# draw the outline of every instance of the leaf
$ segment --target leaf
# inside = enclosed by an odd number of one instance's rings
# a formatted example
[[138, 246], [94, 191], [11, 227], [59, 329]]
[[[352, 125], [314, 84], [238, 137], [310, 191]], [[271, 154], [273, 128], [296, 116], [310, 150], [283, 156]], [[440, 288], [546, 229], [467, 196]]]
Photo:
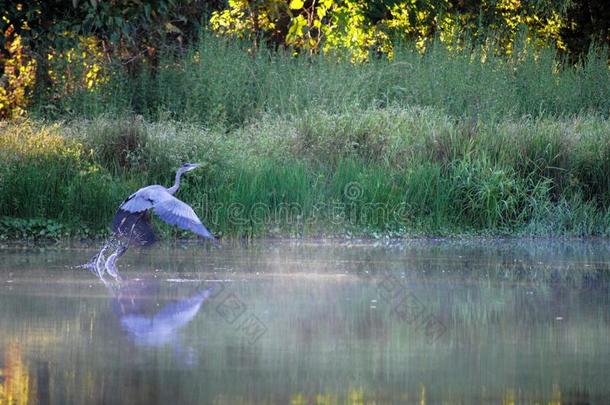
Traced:
[[327, 7], [323, 5], [321, 5], [317, 7], [316, 12], [319, 18], [324, 18], [327, 12]]
[[287, 39], [287, 43], [295, 42], [299, 38], [303, 37], [303, 28], [306, 27], [307, 23], [305, 19], [301, 14], [293, 19], [289, 28]]
[[296, 10], [301, 9], [304, 5], [304, 4], [303, 0], [291, 0], [289, 4], [290, 9]]

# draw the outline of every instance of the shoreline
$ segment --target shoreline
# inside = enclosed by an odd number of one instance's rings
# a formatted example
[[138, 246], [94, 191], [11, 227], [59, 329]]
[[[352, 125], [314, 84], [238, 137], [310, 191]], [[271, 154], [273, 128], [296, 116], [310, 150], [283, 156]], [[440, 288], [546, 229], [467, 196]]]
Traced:
[[[441, 236], [415, 236], [386, 238], [362, 237], [348, 237], [338, 235], [334, 236], [312, 237], [286, 237], [224, 238], [219, 240], [220, 245], [216, 248], [212, 243], [201, 238], [188, 238], [159, 240], [149, 247], [134, 246], [133, 249], [149, 250], [158, 247], [177, 247], [200, 246], [212, 249], [222, 248], [224, 246], [236, 246], [277, 245], [299, 246], [316, 245], [325, 246], [329, 245], [338, 246], [385, 246], [390, 247], [420, 244], [439, 244], [450, 243], [480, 244], [485, 243], [498, 244], [518, 242], [579, 243], [610, 243], [610, 237], [588, 236], [584, 237], [564, 236], [557, 237], [541, 236], [491, 236], [463, 235]], [[0, 249], [23, 248], [96, 248], [107, 239], [103, 238], [78, 239], [70, 238], [65, 238], [57, 240], [30, 240], [16, 239], [0, 241]]]

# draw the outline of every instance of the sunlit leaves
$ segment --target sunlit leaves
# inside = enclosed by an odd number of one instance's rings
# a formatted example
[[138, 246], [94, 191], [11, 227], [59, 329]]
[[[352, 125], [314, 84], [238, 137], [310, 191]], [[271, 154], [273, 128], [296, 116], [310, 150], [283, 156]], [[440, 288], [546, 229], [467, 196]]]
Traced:
[[95, 91], [104, 83], [108, 80], [108, 67], [105, 61], [104, 55], [100, 41], [96, 37], [90, 36], [86, 37], [82, 37], [73, 38], [74, 42], [74, 46], [61, 51], [51, 50], [47, 56], [47, 73], [51, 83], [53, 92], [52, 97], [58, 99], [80, 91]]
[[[315, 1], [306, 4], [301, 0], [292, 0], [288, 3], [272, 0], [251, 3], [241, 0], [230, 0], [228, 9], [212, 13], [211, 28], [222, 34], [243, 38], [274, 38], [298, 52], [319, 53], [317, 52], [331, 53], [337, 56], [355, 61], [366, 61], [372, 51], [386, 53], [390, 51], [388, 35], [369, 22], [365, 15], [366, 7], [362, 1], [329, 0]], [[289, 21], [283, 30], [280, 21]], [[284, 32], [283, 37], [277, 37]]]
[[307, 26], [307, 22], [301, 14], [292, 19], [286, 39], [288, 43], [296, 43], [303, 35], [303, 29]]
[[294, 10], [298, 10], [302, 8], [304, 6], [304, 2], [301, 0], [291, 0], [289, 5], [290, 9]]
[[388, 53], [389, 49], [389, 37], [366, 19], [365, 14], [366, 9], [362, 3], [348, 0], [336, 5], [330, 10], [329, 23], [323, 29], [326, 35], [326, 40], [323, 46], [324, 53], [331, 53], [343, 58], [343, 56], [355, 62], [361, 62], [366, 61], [372, 51], [377, 52], [379, 51]]
[[451, 50], [462, 49], [466, 41], [473, 41], [483, 44], [490, 38], [496, 45], [494, 52], [510, 54], [515, 43], [525, 31], [528, 41], [540, 46], [550, 45], [565, 50], [565, 45], [561, 38], [561, 31], [564, 26], [565, 6], [562, 2], [552, 4], [545, 0], [526, 2], [518, 0], [483, 0], [471, 3], [456, 3], [449, 0], [424, 1], [420, 0], [400, 0], [396, 2], [380, 3], [386, 11], [375, 11], [382, 19], [371, 19], [370, 1], [356, 0], [320, 0], [308, 2], [297, 0], [282, 2], [275, 0], [260, 0], [256, 2], [241, 0], [229, 0], [229, 9], [213, 12], [212, 27], [217, 32], [241, 38], [273, 38], [273, 42], [293, 48], [296, 52], [329, 53], [355, 61], [366, 61], [371, 53], [393, 56], [393, 44], [396, 40], [413, 42], [422, 53], [435, 36]]
[[255, 41], [261, 36], [266, 35], [271, 38], [278, 34], [276, 24], [281, 18], [287, 14], [287, 5], [284, 1], [278, 0], [267, 0], [255, 3], [250, 3], [245, 0], [229, 0], [227, 9], [213, 12], [210, 21], [211, 28], [218, 33], [242, 39], [247, 39]]
[[37, 62], [29, 53], [22, 42], [22, 37], [14, 33], [12, 25], [3, 33], [4, 38], [5, 50], [8, 56], [3, 56], [0, 52], [0, 65], [2, 65], [3, 70], [0, 82], [0, 118], [10, 118], [24, 115], [35, 84]]

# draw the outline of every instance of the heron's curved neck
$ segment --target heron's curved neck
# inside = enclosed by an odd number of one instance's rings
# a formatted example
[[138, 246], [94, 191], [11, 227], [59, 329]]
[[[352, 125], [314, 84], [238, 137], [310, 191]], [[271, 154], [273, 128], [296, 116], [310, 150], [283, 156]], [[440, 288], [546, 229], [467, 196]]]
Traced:
[[168, 188], [168, 192], [173, 195], [175, 193], [178, 191], [180, 184], [181, 174], [182, 176], [183, 172], [181, 169], [178, 169], [177, 173], [176, 171], [175, 181], [174, 185], [172, 187]]

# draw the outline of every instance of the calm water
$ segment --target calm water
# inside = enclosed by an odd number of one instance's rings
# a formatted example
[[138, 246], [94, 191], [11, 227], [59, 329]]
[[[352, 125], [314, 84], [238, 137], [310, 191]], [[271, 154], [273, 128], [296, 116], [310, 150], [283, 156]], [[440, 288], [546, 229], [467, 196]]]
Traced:
[[392, 244], [260, 242], [250, 246], [228, 245], [213, 249], [205, 245], [159, 246], [143, 251], [129, 251], [117, 264], [125, 281], [105, 284], [87, 270], [68, 267], [86, 262], [96, 251], [88, 248], [1, 248], [0, 257], [0, 403], [165, 404], [347, 404], [464, 404], [481, 403], [610, 404], [610, 242], [505, 241], [414, 241]]

